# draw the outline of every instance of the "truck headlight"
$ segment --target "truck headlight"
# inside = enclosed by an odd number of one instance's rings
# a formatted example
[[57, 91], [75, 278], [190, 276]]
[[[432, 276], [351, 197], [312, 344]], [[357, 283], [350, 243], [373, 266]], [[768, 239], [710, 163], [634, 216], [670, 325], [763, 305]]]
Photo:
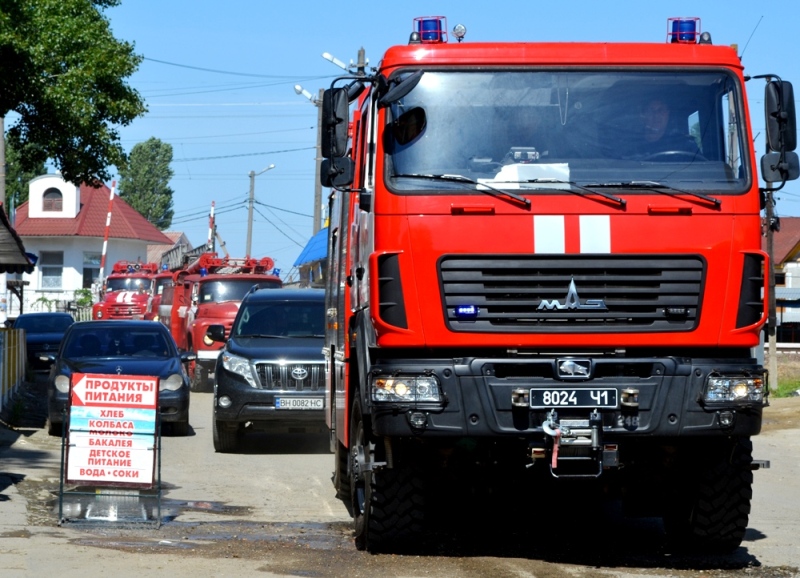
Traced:
[[379, 402], [412, 403], [419, 402], [442, 402], [442, 395], [439, 383], [435, 376], [421, 376], [379, 377], [372, 377], [372, 401]]
[[250, 360], [242, 357], [225, 352], [222, 353], [222, 364], [224, 369], [232, 373], [242, 376], [252, 388], [258, 388], [258, 384], [251, 369]]
[[764, 403], [764, 382], [763, 377], [728, 376], [710, 375], [707, 381], [703, 400], [708, 403], [732, 402], [751, 403]]
[[214, 341], [207, 335], [204, 334], [202, 339], [203, 343], [207, 346], [209, 346], [213, 345]]

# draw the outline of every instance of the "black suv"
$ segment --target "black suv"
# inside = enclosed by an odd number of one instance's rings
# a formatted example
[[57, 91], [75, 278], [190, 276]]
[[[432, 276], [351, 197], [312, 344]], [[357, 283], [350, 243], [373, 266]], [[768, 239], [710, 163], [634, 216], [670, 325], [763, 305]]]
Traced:
[[[255, 288], [243, 299], [226, 343], [215, 366], [213, 440], [216, 452], [234, 452], [248, 423], [248, 429], [275, 432], [326, 432], [324, 413], [324, 359], [322, 353], [324, 341], [324, 289], [259, 289]], [[210, 325], [206, 335], [214, 341], [226, 341], [224, 325]]]

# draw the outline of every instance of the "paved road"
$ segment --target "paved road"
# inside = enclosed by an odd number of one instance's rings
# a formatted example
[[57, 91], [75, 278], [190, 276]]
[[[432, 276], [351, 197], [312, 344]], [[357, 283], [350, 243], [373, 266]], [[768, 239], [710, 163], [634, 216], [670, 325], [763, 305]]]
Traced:
[[444, 536], [428, 556], [372, 556], [353, 549], [348, 512], [334, 496], [330, 479], [333, 464], [325, 436], [251, 436], [239, 454], [215, 454], [211, 439], [211, 394], [192, 393], [191, 437], [163, 439], [162, 476], [164, 488], [161, 529], [146, 525], [93, 525], [77, 522], [56, 526], [56, 515], [60, 440], [47, 436], [43, 429], [29, 428], [16, 432], [3, 431], [3, 439], [14, 444], [0, 448], [0, 577], [162, 576], [281, 576], [496, 576], [697, 576], [700, 569], [715, 577], [742, 576], [800, 576], [799, 514], [800, 444], [796, 442], [800, 429], [770, 431], [755, 439], [755, 458], [771, 460], [772, 468], [755, 473], [753, 512], [744, 545], [734, 556], [725, 559], [685, 558], [665, 555], [660, 523], [652, 520], [627, 521], [609, 510], [601, 519], [577, 511], [568, 519], [530, 521], [534, 525], [548, 530], [533, 537], [499, 532], [505, 516], [513, 514], [513, 504], [488, 527], [475, 523], [477, 532]]

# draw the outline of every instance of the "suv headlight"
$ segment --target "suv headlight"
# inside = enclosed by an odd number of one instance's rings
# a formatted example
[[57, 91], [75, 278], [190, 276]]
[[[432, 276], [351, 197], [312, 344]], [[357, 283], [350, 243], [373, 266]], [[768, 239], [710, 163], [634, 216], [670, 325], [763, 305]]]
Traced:
[[755, 377], [710, 375], [707, 381], [703, 399], [708, 403], [764, 403], [764, 379], [760, 376]]
[[388, 377], [377, 376], [372, 378], [372, 401], [377, 402], [412, 403], [427, 402], [442, 402], [442, 397], [440, 386], [437, 378], [433, 376], [410, 376]]
[[242, 376], [252, 388], [257, 388], [258, 384], [251, 369], [250, 360], [227, 352], [222, 352], [222, 364], [224, 369], [232, 373]]

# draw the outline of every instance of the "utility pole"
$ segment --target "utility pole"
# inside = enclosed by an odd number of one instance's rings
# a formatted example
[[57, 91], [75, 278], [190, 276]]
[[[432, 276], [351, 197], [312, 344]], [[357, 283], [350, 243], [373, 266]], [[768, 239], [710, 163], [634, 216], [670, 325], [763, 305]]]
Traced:
[[314, 103], [317, 108], [318, 115], [317, 122], [316, 157], [316, 169], [313, 220], [313, 235], [321, 230], [322, 214], [321, 203], [322, 205], [322, 187], [320, 179], [322, 157], [321, 153], [322, 131], [322, 104], [324, 89], [319, 89], [318, 97]]
[[251, 255], [252, 237], [253, 212], [254, 198], [254, 189], [255, 177], [276, 167], [273, 163], [260, 172], [250, 171], [249, 174], [250, 182], [248, 208], [248, 224], [246, 246], [246, 258], [249, 259]]
[[776, 326], [777, 320], [776, 312], [774, 246], [774, 199], [771, 184], [767, 183], [765, 191], [766, 201], [765, 211], [766, 219], [766, 249], [769, 265], [766, 272], [768, 276], [768, 321], [767, 325], [768, 337], [768, 354], [769, 358], [768, 365], [769, 376], [768, 391], [775, 392], [778, 387], [778, 372]]

